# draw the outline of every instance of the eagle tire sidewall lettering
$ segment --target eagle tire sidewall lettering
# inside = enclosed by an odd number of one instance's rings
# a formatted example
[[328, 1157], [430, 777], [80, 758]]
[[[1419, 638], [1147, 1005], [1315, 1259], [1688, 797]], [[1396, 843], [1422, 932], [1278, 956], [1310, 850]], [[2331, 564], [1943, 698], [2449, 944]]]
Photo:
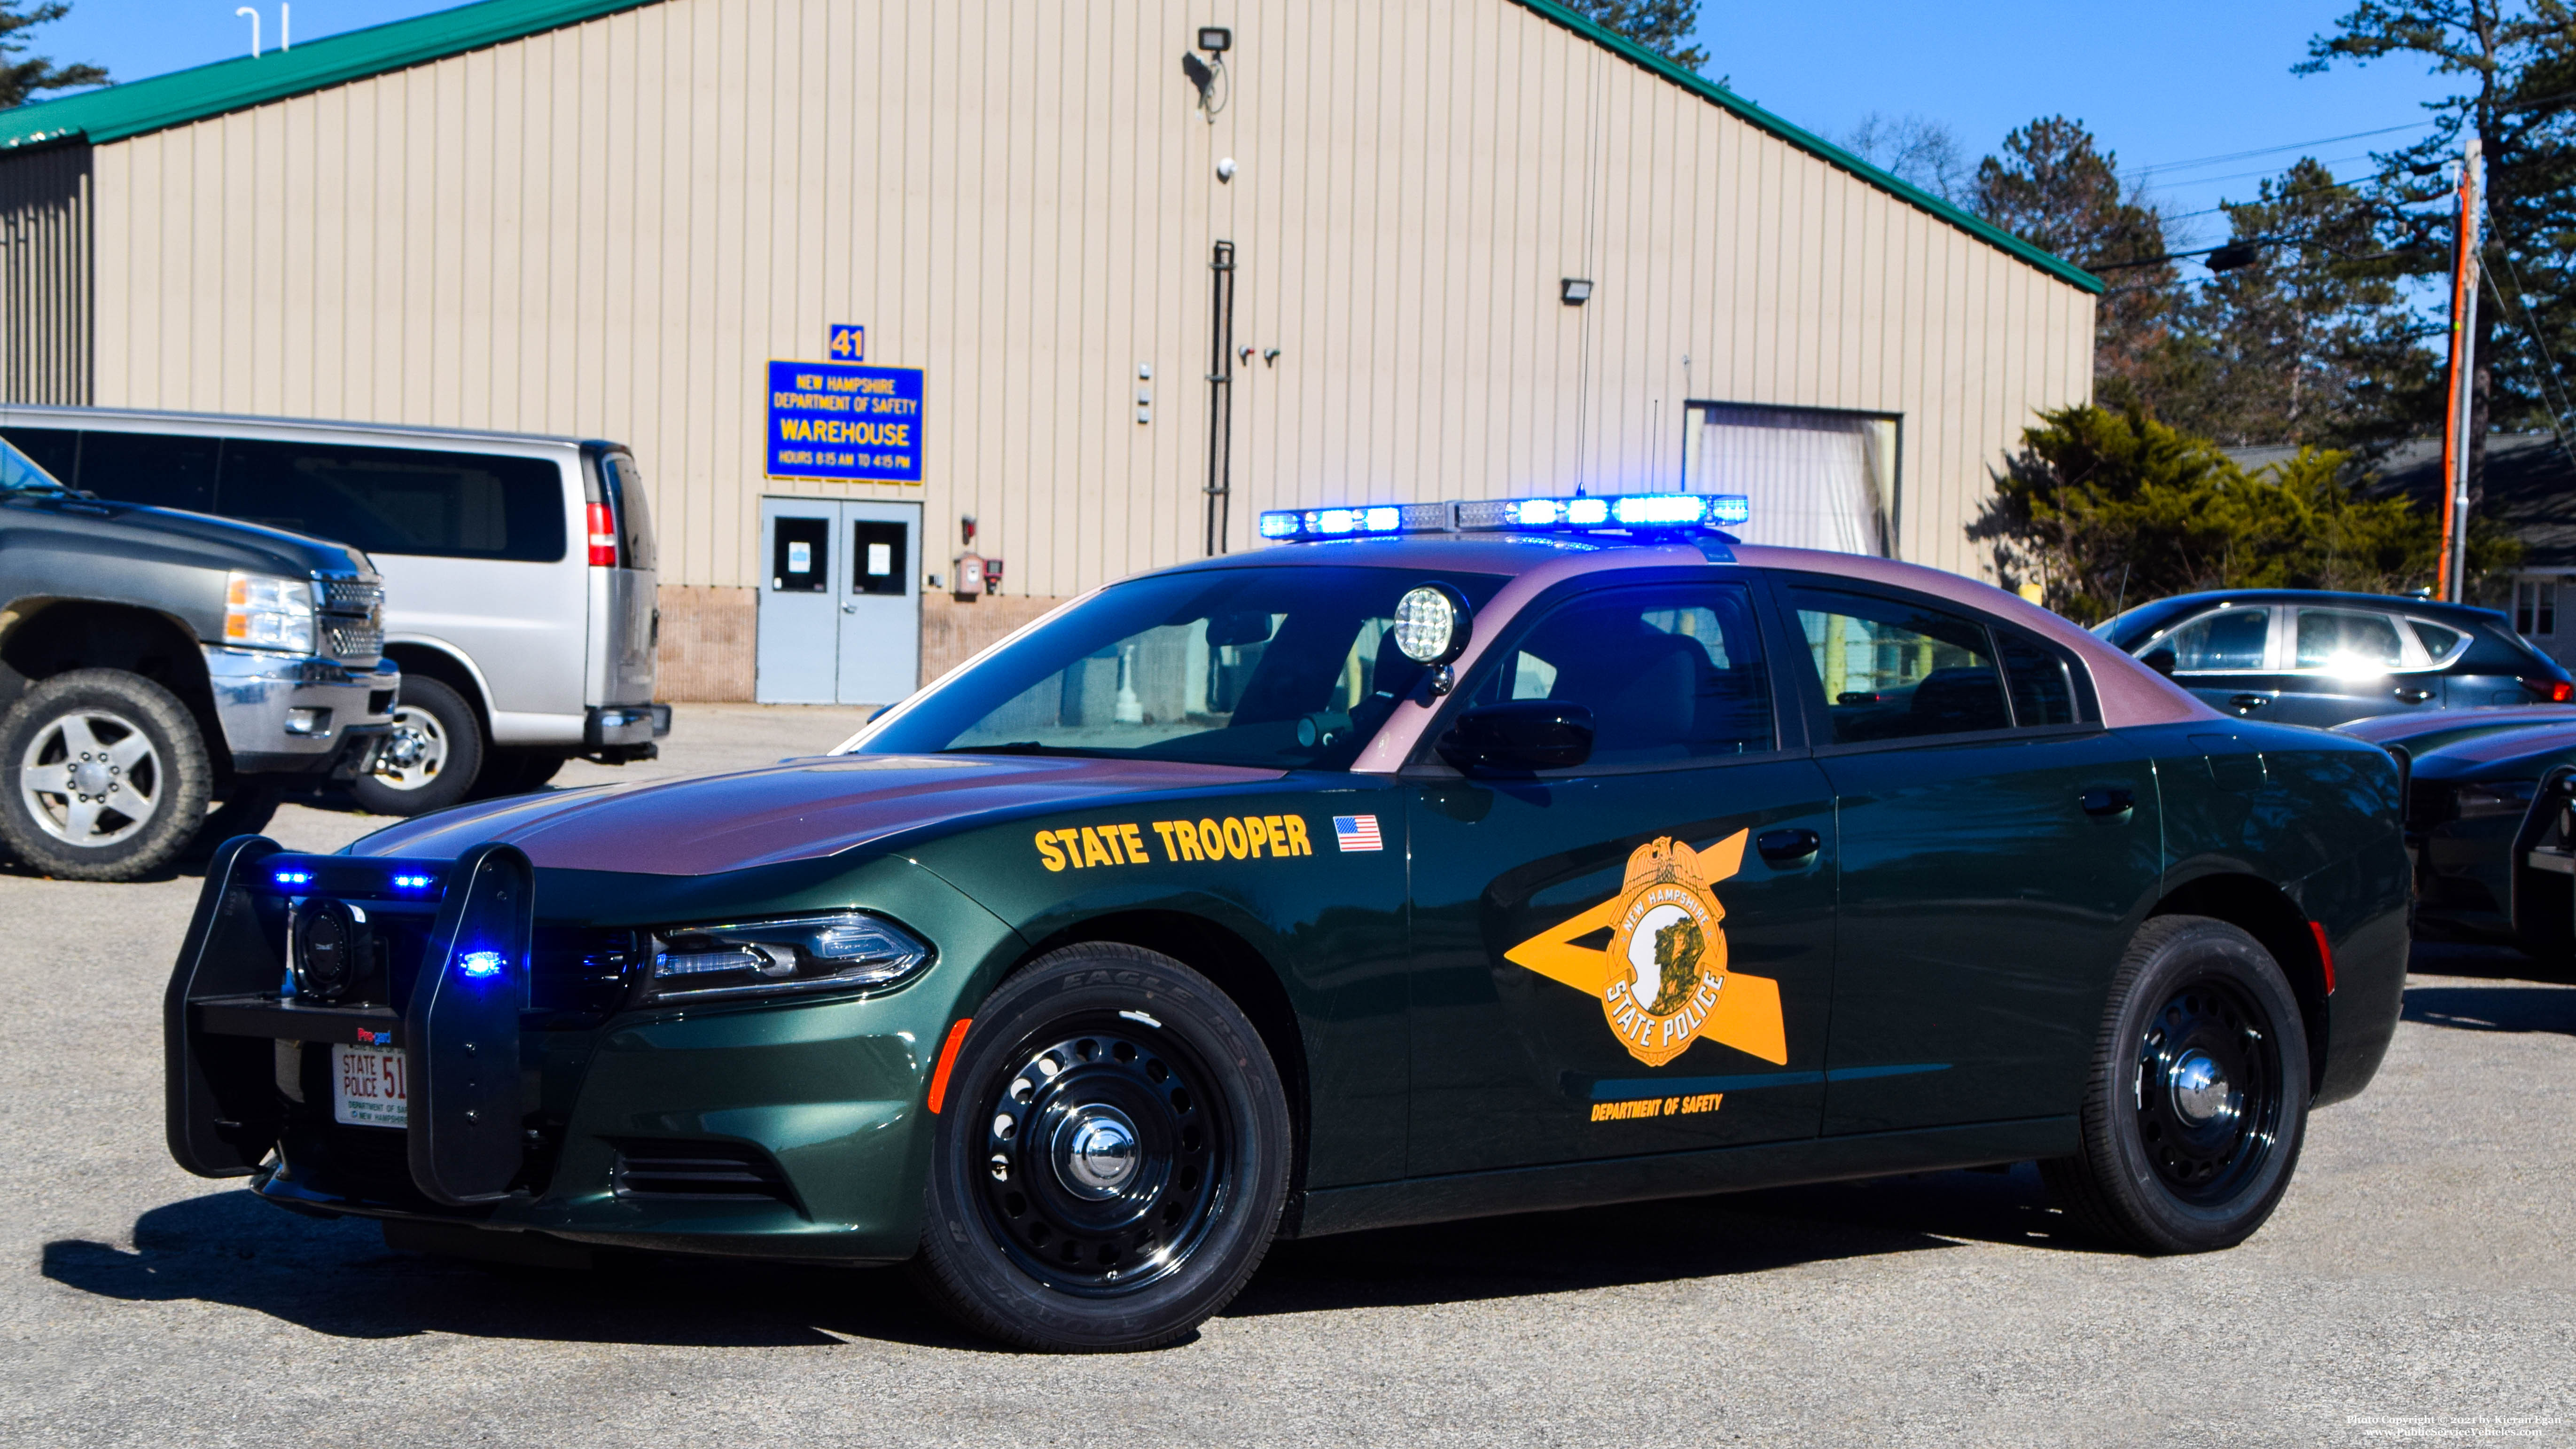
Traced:
[[[2079, 1111], [2080, 1147], [2076, 1156], [2040, 1163], [2043, 1178], [2075, 1228], [2088, 1237], [2148, 1254], [2203, 1252], [2233, 1247], [2260, 1229], [2286, 1193], [2303, 1146], [2311, 1088], [2310, 1058], [2300, 1003], [2276, 961], [2252, 936], [2233, 925], [2206, 917], [2174, 915], [2151, 918], [2138, 930], [2115, 972]], [[2276, 1045], [2278, 1120], [2261, 1164], [2236, 1191], [2214, 1205], [2187, 1202], [2163, 1183], [2142, 1132], [2138, 1103], [2141, 1043], [2153, 1017], [2178, 991], [2204, 979], [2219, 982], [2269, 1020], [2267, 1034]]]
[[[933, 1121], [924, 1238], [910, 1269], [925, 1294], [969, 1330], [1042, 1351], [1124, 1351], [1156, 1347], [1184, 1337], [1231, 1301], [1256, 1271], [1274, 1237], [1287, 1196], [1293, 1138], [1282, 1080], [1249, 1020], [1219, 988], [1176, 960], [1132, 945], [1101, 942], [1062, 947], [1003, 981], [977, 1009], [952, 1073], [948, 1107]], [[985, 1108], [1021, 1051], [1071, 1020], [1117, 1019], [1120, 1011], [1146, 1012], [1159, 1026], [1121, 1019], [1139, 1037], [1173, 1036], [1214, 1073], [1208, 1088], [1222, 1097], [1232, 1136], [1223, 1170], [1233, 1178], [1229, 1200], [1180, 1267], [1128, 1293], [1091, 1298], [1049, 1287], [1030, 1276], [1004, 1252], [976, 1199], [987, 1157]]]

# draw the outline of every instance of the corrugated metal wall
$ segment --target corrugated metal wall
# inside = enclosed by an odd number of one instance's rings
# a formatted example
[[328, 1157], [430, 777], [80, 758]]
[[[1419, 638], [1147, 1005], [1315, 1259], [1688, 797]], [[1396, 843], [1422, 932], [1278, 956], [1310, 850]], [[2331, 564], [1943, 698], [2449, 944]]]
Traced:
[[[1060, 594], [1200, 552], [1210, 243], [1239, 245], [1238, 343], [1279, 353], [1236, 370], [1233, 541], [1248, 547], [1255, 510], [1284, 502], [1466, 496], [1676, 479], [1688, 397], [1901, 413], [1903, 557], [1973, 570], [1964, 526], [2031, 410], [2090, 394], [2091, 299], [1505, 0], [669, 0], [659, 5], [99, 149], [99, 402], [565, 432], [631, 441], [652, 478], [670, 583], [750, 584], [759, 493], [925, 497], [937, 531], [973, 511], [1013, 593]], [[831, 323], [867, 325], [869, 362], [927, 368], [927, 493], [762, 480], [762, 361], [820, 356]], [[1229, 101], [1211, 126], [1178, 65], [1200, 23], [1235, 27]], [[1152, 365], [1153, 423], [1135, 421], [1139, 362]], [[1564, 276], [1598, 283], [1587, 308], [1559, 302]]]
[[93, 286], [92, 263], [92, 150], [87, 145], [60, 145], [0, 160], [0, 337], [0, 401], [84, 405], [92, 400]]

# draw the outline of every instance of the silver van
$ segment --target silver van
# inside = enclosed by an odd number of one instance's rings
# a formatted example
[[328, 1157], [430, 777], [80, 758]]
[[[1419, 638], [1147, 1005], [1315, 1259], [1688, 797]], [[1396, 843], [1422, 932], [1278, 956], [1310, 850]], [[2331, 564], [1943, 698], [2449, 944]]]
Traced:
[[462, 800], [535, 789], [573, 757], [614, 764], [653, 756], [670, 712], [654, 702], [657, 558], [645, 490], [632, 453], [619, 443], [541, 436], [180, 413], [0, 406], [0, 434], [67, 485], [102, 497], [241, 519], [352, 545], [373, 559], [385, 585], [385, 654], [403, 678], [392, 730], [351, 790], [362, 808], [410, 816]]

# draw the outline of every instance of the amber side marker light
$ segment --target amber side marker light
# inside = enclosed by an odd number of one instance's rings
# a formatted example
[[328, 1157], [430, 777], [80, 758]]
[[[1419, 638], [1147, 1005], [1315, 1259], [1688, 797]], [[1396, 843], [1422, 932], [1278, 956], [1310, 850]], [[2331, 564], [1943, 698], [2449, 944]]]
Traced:
[[930, 1113], [936, 1115], [941, 1112], [950, 1075], [972, 1019], [960, 1019], [950, 1030], [941, 1049], [930, 1085], [927, 1106]]

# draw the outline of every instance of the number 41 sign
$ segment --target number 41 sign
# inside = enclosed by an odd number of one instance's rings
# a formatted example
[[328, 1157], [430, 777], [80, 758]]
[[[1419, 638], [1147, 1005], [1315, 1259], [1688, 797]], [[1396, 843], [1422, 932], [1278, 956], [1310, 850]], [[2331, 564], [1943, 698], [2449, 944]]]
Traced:
[[831, 361], [842, 363], [859, 363], [864, 361], [865, 345], [865, 327], [857, 325], [835, 324], [828, 329], [827, 354]]

